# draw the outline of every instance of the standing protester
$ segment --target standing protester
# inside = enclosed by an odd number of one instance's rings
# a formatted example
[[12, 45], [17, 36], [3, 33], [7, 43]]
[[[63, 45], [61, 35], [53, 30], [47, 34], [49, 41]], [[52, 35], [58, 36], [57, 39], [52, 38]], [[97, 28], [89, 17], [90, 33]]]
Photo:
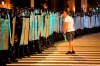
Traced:
[[65, 54], [74, 54], [75, 52], [73, 46], [74, 48], [73, 42], [74, 36], [74, 32], [75, 30], [73, 26], [74, 26], [74, 22], [73, 18], [69, 16], [68, 12], [67, 12], [65, 9], [63, 13], [64, 21], [64, 36], [66, 34], [69, 45], [69, 51]]

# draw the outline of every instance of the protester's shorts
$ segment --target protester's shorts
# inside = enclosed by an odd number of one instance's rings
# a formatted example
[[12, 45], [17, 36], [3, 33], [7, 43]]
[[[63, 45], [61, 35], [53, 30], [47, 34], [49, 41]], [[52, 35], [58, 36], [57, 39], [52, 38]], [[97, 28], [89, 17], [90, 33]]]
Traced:
[[66, 34], [68, 42], [73, 41], [75, 32], [73, 31], [71, 32], [67, 32]]

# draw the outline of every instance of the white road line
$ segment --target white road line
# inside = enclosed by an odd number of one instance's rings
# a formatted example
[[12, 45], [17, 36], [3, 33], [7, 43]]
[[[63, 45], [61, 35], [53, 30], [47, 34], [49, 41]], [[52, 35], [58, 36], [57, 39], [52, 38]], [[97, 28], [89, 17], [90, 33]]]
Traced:
[[64, 58], [69, 57], [78, 57], [76, 58], [81, 57], [92, 57], [90, 58], [95, 57], [96, 59], [96, 57], [100, 58], [100, 56], [81, 56], [73, 55], [69, 56], [65, 55], [67, 56], [30, 56], [30, 58], [35, 57], [54, 57], [52, 58], [57, 57], [63, 57], [61, 58], [66, 57]]
[[56, 63], [54, 62], [62, 63], [66, 63], [70, 62], [73, 63], [73, 62], [77, 63], [75, 62], [80, 63], [99, 63], [100, 65], [100, 61], [85, 61], [87, 60], [83, 61], [76, 61], [78, 60], [74, 61], [56, 61], [58, 60], [54, 61], [50, 61], [45, 60], [41, 61], [17, 61], [20, 62], [25, 62], [23, 63], [27, 62], [31, 63], [29, 62], [38, 62], [36, 63], [41, 62], [46, 63], [46, 62], [50, 63], [48, 62]]
[[[38, 58], [34, 58], [30, 59], [32, 58], [28, 59], [24, 58], [26, 59], [20, 59], [17, 61], [29, 61], [42, 60], [48, 60], [46, 61], [53, 60], [61, 61], [59, 60], [64, 61], [74, 61], [74, 59], [67, 59], [61, 58], [63, 59], [59, 58], [43, 58], [39, 59], [41, 58], [36, 59]], [[75, 59], [78, 61], [100, 61], [100, 59], [92, 59], [88, 58], [90, 59], [85, 58], [83, 59]]]
[[[51, 54], [56, 53], [66, 53], [68, 51], [62, 52], [56, 52], [58, 51], [54, 52], [45, 52], [47, 51], [41, 53], [53, 53]], [[76, 52], [76, 54], [79, 53], [95, 53], [93, 54], [97, 53], [100, 54], [100, 52]]]
[[30, 65], [34, 66], [32, 65], [43, 66], [69, 66], [67, 65], [74, 66], [100, 66], [100, 64], [7, 64], [8, 66], [13, 65], [18, 65], [16, 66], [20, 65], [25, 66]]
[[[58, 53], [60, 54], [35, 54], [38, 56], [45, 56], [49, 55], [56, 56], [65, 56], [67, 54], [62, 54]], [[91, 56], [100, 56], [100, 54], [73, 54], [75, 55], [79, 55], [77, 56], [81, 55], [84, 56], [82, 55]]]

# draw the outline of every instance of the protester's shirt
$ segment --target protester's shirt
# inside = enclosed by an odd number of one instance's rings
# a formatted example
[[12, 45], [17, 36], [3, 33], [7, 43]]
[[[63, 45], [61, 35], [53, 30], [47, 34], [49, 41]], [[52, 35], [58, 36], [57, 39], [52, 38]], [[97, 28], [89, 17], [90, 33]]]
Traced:
[[75, 31], [74, 26], [74, 21], [72, 17], [68, 16], [64, 19], [65, 20], [63, 21], [68, 23], [68, 31], [67, 32]]

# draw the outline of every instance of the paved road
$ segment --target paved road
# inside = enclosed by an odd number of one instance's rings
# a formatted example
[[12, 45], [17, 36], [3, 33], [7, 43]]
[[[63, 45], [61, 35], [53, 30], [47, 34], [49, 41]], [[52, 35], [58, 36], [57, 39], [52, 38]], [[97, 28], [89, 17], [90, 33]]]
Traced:
[[96, 34], [91, 34], [79, 37], [74, 40], [75, 48], [74, 48], [76, 52], [76, 54], [65, 54], [68, 50], [68, 43], [64, 41], [57, 42], [54, 47], [49, 48], [44, 51], [43, 52], [42, 54], [38, 54], [28, 57], [20, 59], [18, 59], [18, 63], [7, 64], [7, 66], [100, 66], [100, 33], [94, 33]]

